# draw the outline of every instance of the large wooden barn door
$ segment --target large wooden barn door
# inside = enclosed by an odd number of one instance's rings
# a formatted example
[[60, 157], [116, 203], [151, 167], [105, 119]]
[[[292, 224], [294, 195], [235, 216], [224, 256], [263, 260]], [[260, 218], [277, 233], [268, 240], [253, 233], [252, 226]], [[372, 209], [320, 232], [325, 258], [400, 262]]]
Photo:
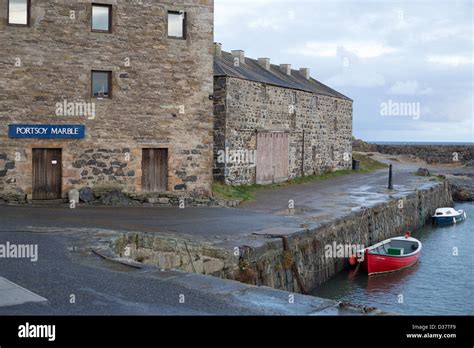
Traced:
[[289, 134], [285, 132], [257, 132], [257, 149], [256, 172], [256, 180], [257, 184], [264, 184], [280, 182], [288, 180], [289, 174]]
[[143, 149], [142, 156], [142, 190], [149, 192], [163, 192], [167, 190], [168, 176], [168, 149], [157, 149], [151, 148], [149, 149]]
[[60, 199], [62, 191], [62, 149], [33, 149], [32, 178], [33, 176], [33, 200], [45, 200]]

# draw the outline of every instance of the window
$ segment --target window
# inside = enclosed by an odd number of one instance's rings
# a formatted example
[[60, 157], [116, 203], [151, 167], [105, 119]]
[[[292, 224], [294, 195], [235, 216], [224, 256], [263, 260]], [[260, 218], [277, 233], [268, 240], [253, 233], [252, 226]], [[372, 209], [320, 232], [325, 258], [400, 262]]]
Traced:
[[111, 71], [92, 71], [92, 97], [101, 98], [111, 98]]
[[97, 32], [103, 32], [110, 33], [112, 25], [112, 5], [96, 4], [92, 4], [92, 12], [91, 21], [92, 31]]
[[168, 37], [172, 38], [185, 39], [186, 35], [186, 15], [183, 11], [177, 12], [173, 11], [169, 11], [168, 14]]
[[298, 103], [297, 102], [297, 94], [294, 90], [291, 95], [291, 102], [294, 104]]
[[10, 25], [25, 26], [29, 26], [30, 6], [30, 0], [8, 0], [8, 24]]

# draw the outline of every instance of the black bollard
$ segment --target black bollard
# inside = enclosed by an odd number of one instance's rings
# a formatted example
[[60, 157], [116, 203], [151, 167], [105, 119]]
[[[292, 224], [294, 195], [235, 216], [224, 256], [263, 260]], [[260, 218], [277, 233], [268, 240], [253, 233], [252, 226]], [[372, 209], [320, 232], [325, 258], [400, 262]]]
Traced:
[[389, 190], [393, 190], [393, 179], [392, 168], [393, 168], [392, 164], [390, 164], [389, 169], [389, 181], [388, 188]]

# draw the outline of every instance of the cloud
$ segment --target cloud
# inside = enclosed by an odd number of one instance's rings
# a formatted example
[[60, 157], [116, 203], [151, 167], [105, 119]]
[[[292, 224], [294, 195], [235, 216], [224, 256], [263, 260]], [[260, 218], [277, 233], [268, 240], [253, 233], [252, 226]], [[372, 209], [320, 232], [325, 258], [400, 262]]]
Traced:
[[385, 86], [386, 82], [384, 76], [376, 72], [372, 71], [366, 71], [351, 69], [353, 70], [346, 70], [329, 78], [325, 80], [325, 84], [335, 87], [354, 87], [365, 88]]
[[280, 25], [274, 19], [265, 17], [263, 17], [254, 20], [247, 24], [250, 29], [259, 29], [273, 31], [277, 31], [280, 29]]
[[[435, 0], [431, 2], [407, 0], [387, 1], [359, 0], [316, 1], [312, 0], [215, 0], [215, 29], [216, 41], [223, 43], [225, 49], [244, 49], [249, 57], [269, 57], [275, 62], [310, 68], [314, 77], [354, 100], [354, 133], [369, 140], [430, 141], [472, 141], [473, 109], [474, 104], [472, 71], [474, 62], [473, 55], [472, 0]], [[385, 100], [389, 95], [392, 100], [420, 103], [422, 117], [417, 121], [407, 118], [397, 118], [391, 119], [378, 117], [380, 100]], [[449, 129], [449, 133], [433, 130], [435, 124], [438, 129]]]
[[381, 43], [373, 42], [357, 41], [319, 42], [312, 41], [306, 43], [303, 47], [295, 49], [294, 52], [305, 56], [324, 57], [335, 57], [338, 55], [338, 51], [344, 50], [357, 57], [362, 59], [379, 57], [383, 55], [392, 53], [397, 51], [395, 48], [387, 46]]
[[431, 55], [427, 57], [427, 62], [442, 65], [448, 65], [457, 67], [458, 66], [468, 64], [474, 64], [474, 57], [471, 56], [471, 57], [459, 55]]
[[432, 95], [434, 91], [432, 88], [420, 88], [418, 81], [414, 80], [409, 80], [407, 81], [398, 81], [389, 88], [388, 94], [399, 95]]

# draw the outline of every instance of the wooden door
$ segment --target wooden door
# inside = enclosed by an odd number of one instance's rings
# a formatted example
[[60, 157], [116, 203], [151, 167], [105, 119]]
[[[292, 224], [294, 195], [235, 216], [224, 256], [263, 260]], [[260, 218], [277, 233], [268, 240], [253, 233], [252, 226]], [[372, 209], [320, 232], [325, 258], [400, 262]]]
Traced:
[[289, 134], [285, 132], [259, 132], [257, 135], [257, 155], [256, 180], [257, 184], [264, 184], [280, 182], [288, 180], [289, 174]]
[[273, 182], [283, 182], [288, 180], [289, 176], [289, 133], [280, 132], [274, 133], [273, 142], [273, 157], [274, 173], [274, 177]]
[[62, 149], [33, 149], [33, 163], [32, 167], [33, 185], [33, 200], [45, 200], [60, 199], [62, 194]]
[[142, 154], [142, 190], [148, 192], [162, 192], [167, 191], [168, 177], [168, 149], [158, 149], [150, 148], [148, 149], [143, 149]]

